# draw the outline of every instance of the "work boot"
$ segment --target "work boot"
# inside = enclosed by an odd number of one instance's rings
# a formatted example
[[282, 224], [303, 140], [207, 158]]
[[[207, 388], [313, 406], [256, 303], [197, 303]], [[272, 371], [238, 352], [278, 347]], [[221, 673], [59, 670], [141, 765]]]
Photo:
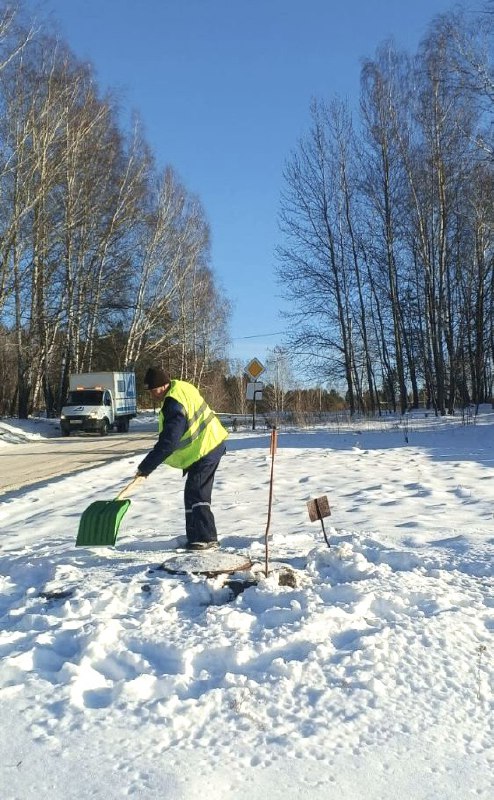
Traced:
[[201, 551], [211, 549], [217, 549], [219, 546], [219, 542], [215, 540], [206, 542], [201, 541], [193, 542], [188, 542], [186, 545], [186, 549], [190, 550]]

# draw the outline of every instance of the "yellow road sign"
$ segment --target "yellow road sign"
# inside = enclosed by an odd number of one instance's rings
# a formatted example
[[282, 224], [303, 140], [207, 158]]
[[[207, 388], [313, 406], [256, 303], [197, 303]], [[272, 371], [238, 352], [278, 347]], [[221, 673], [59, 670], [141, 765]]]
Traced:
[[246, 371], [250, 377], [252, 377], [255, 381], [265, 370], [265, 368], [261, 362], [257, 358], [253, 358], [246, 367]]

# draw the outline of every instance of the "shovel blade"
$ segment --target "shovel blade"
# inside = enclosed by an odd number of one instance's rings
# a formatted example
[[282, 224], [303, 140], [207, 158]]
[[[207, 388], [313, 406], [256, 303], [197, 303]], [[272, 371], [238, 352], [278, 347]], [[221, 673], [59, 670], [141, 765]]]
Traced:
[[116, 500], [108, 501], [97, 501], [91, 504], [83, 513], [80, 520], [76, 546], [113, 546], [116, 541], [121, 521], [131, 503], [130, 499]]

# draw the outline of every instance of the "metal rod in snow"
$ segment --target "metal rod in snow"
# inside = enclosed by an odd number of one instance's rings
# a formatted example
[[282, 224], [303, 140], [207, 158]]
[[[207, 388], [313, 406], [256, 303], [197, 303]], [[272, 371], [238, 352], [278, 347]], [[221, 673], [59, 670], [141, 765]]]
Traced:
[[268, 535], [270, 526], [273, 494], [274, 474], [274, 459], [277, 447], [277, 431], [274, 425], [271, 431], [270, 447], [271, 461], [270, 484], [269, 492], [268, 511], [267, 523], [265, 535], [265, 577], [268, 577], [269, 571], [268, 567], [269, 553]]

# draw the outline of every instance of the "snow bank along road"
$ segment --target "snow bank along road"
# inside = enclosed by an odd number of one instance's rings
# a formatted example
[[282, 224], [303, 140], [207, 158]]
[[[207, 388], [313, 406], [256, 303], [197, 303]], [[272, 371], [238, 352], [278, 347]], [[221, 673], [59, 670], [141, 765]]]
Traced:
[[91, 436], [73, 436], [69, 438], [53, 438], [26, 442], [0, 448], [0, 494], [50, 479], [105, 464], [110, 461], [150, 449], [156, 440], [156, 432], [143, 433], [139, 431], [122, 434], [110, 434], [105, 437]]

